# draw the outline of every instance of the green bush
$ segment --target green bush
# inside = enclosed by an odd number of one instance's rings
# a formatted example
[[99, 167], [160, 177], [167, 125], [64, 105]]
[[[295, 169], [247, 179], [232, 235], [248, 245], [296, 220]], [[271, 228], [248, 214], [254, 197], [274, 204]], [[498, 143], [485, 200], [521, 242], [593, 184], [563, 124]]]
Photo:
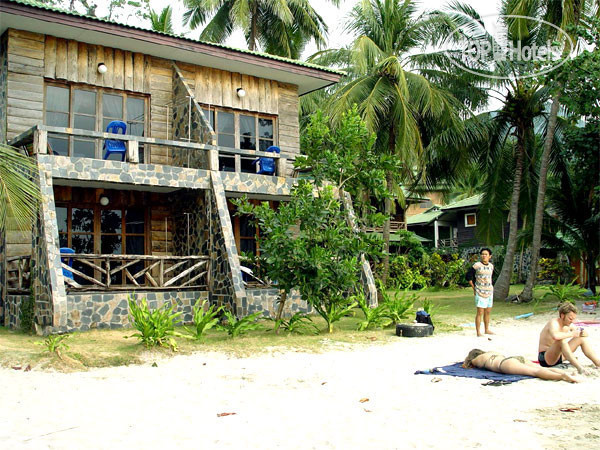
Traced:
[[156, 346], [170, 346], [174, 351], [178, 348], [173, 336], [178, 335], [175, 331], [175, 325], [181, 322], [180, 316], [181, 312], [173, 313], [173, 305], [164, 304], [162, 307], [151, 311], [148, 306], [146, 299], [144, 297], [139, 305], [131, 296], [128, 300], [129, 308], [129, 318], [132, 325], [138, 332], [129, 337], [137, 337], [149, 348]]
[[588, 290], [580, 287], [577, 283], [576, 285], [574, 280], [567, 284], [561, 284], [560, 282], [555, 285], [549, 287], [550, 291], [545, 294], [542, 298], [543, 300], [547, 297], [555, 297], [559, 302], [559, 304], [566, 301], [570, 302], [574, 304], [576, 299], [583, 297], [583, 294]]
[[448, 308], [448, 305], [444, 306], [439, 305], [434, 303], [430, 299], [426, 298], [424, 299], [423, 300], [423, 307], [424, 311], [428, 313], [430, 316], [433, 321], [435, 315], [436, 317], [438, 313], [444, 309]]
[[212, 328], [218, 323], [219, 319], [218, 317], [223, 308], [224, 307], [220, 307], [215, 310], [216, 305], [212, 305], [205, 310], [205, 305], [209, 302], [205, 300], [200, 304], [200, 300], [198, 300], [193, 308], [193, 318], [194, 328], [183, 327], [196, 339], [201, 340], [205, 332]]
[[426, 276], [421, 274], [421, 260], [417, 261], [411, 262], [408, 256], [404, 255], [395, 255], [390, 260], [390, 272], [388, 286], [389, 288], [400, 289], [416, 289], [428, 286], [429, 282]]
[[376, 328], [382, 328], [386, 326], [390, 323], [387, 313], [387, 307], [383, 303], [374, 308], [369, 307], [367, 303], [366, 298], [363, 292], [362, 292], [354, 296], [366, 319], [358, 323], [357, 330], [360, 331]]
[[318, 328], [312, 321], [310, 317], [300, 312], [296, 312], [295, 314], [288, 319], [283, 318], [278, 321], [271, 319], [269, 320], [274, 320], [276, 323], [275, 329], [282, 329], [290, 333], [305, 334], [318, 334], [319, 332]]
[[62, 349], [67, 350], [70, 348], [64, 341], [71, 336], [67, 334], [63, 334], [61, 335], [48, 335], [44, 341], [39, 341], [35, 343], [38, 345], [43, 345], [46, 351], [50, 353], [56, 353], [60, 358]]
[[237, 319], [230, 311], [224, 310], [223, 313], [227, 320], [224, 324], [216, 326], [217, 328], [226, 331], [230, 337], [234, 338], [242, 335], [248, 332], [248, 331], [261, 329], [263, 327], [256, 320], [263, 314], [260, 312], [254, 313], [240, 319]]
[[402, 291], [395, 291], [393, 297], [389, 295], [385, 289], [381, 289], [382, 299], [382, 304], [385, 308], [385, 316], [390, 319], [391, 323], [398, 324], [402, 319], [406, 319], [412, 311], [414, 304], [418, 299], [418, 295], [414, 293], [410, 293], [406, 290]]
[[33, 289], [31, 289], [30, 295], [26, 298], [20, 303], [19, 312], [20, 328], [22, 332], [29, 333], [34, 333], [34, 307], [35, 299]]
[[552, 258], [540, 258], [538, 265], [537, 279], [540, 281], [548, 281], [565, 283], [569, 280], [573, 279], [575, 275], [575, 271], [568, 263]]

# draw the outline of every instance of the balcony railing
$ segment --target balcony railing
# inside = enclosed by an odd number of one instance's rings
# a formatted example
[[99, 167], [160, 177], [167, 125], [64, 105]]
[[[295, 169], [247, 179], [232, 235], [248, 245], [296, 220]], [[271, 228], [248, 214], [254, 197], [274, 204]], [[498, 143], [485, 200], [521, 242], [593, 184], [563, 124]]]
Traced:
[[[407, 230], [407, 226], [405, 222], [399, 221], [390, 221], [390, 232], [394, 233], [395, 232], [402, 230]], [[382, 226], [379, 227], [367, 227], [365, 231], [368, 232], [376, 232], [380, 233], [384, 231]]]
[[233, 158], [235, 172], [242, 172], [242, 160], [255, 159], [259, 157], [267, 157], [276, 160], [276, 176], [286, 176], [286, 155], [255, 150], [238, 149], [184, 141], [179, 141], [109, 133], [70, 128], [56, 127], [44, 125], [37, 125], [12, 139], [8, 144], [15, 147], [27, 147], [30, 154], [46, 154], [51, 153], [48, 143], [48, 135], [84, 138], [98, 140], [117, 140], [124, 141], [127, 149], [125, 161], [134, 164], [140, 164], [139, 152], [140, 144], [148, 148], [148, 157], [145, 163], [152, 163], [152, 147], [166, 147], [168, 165], [198, 169], [213, 170], [220, 170], [220, 162], [225, 158]]
[[446, 239], [438, 239], [438, 247], [441, 248], [454, 248], [458, 247], [458, 242], [456, 238], [450, 238]]
[[30, 288], [31, 278], [30, 267], [31, 255], [25, 256], [7, 257], [7, 284], [9, 293], [21, 293], [28, 292]]
[[[77, 290], [119, 290], [137, 288], [161, 290], [176, 289], [192, 289], [207, 288], [209, 284], [209, 256], [170, 256], [130, 255], [72, 254], [66, 253], [61, 255], [63, 272], [68, 271], [74, 275], [74, 279], [64, 276], [65, 281], [70, 291]], [[72, 260], [72, 264], [66, 264], [68, 260]]]

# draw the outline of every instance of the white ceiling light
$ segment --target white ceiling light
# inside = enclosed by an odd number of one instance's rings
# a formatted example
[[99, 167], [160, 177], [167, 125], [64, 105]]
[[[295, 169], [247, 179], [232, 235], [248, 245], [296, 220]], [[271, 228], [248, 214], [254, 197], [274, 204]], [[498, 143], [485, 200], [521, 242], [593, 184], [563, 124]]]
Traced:
[[99, 63], [97, 67], [97, 69], [100, 74], [104, 74], [106, 73], [108, 69], [106, 65], [103, 63]]
[[242, 88], [239, 88], [238, 87], [237, 92], [238, 97], [242, 98], [246, 95], [246, 91]]

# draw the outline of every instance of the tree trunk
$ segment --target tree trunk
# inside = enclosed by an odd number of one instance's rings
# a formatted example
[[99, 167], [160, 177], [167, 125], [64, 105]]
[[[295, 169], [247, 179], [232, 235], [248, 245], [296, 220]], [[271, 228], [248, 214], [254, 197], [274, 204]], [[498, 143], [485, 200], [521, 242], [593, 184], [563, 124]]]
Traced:
[[287, 292], [284, 290], [280, 290], [280, 298], [275, 320], [276, 320], [276, 327], [275, 331], [278, 335], [280, 326], [280, 322], [285, 304], [287, 297]]
[[[386, 197], [384, 201], [384, 214], [386, 215], [386, 219], [383, 226], [383, 241], [384, 245], [383, 264], [383, 272], [381, 278], [384, 285], [386, 285], [388, 280], [389, 272], [389, 258], [390, 236], [390, 227], [392, 204], [392, 198]], [[392, 181], [392, 175], [388, 173], [386, 176], [386, 183], [388, 191], [389, 191]]]
[[594, 296], [596, 293], [596, 271], [595, 262], [597, 255], [590, 252], [587, 256], [588, 256], [587, 260], [586, 265], [588, 280], [587, 286], [592, 292]]
[[544, 143], [543, 151], [540, 163], [538, 190], [534, 222], [533, 237], [531, 255], [531, 266], [525, 286], [520, 296], [523, 301], [528, 302], [533, 299], [533, 291], [537, 278], [537, 269], [541, 243], [541, 239], [546, 188], [548, 167], [550, 154], [553, 143], [557, 122], [558, 113], [560, 106], [560, 94], [557, 93], [554, 97], [550, 113], [547, 132]]
[[518, 212], [522, 171], [524, 152], [524, 137], [521, 133], [517, 145], [517, 156], [510, 209], [510, 218], [509, 233], [505, 258], [500, 274], [494, 287], [494, 300], [505, 300], [509, 292], [511, 278], [513, 271], [514, 258], [517, 241], [518, 217]]
[[257, 3], [253, 1], [252, 6], [252, 13], [250, 25], [250, 29], [249, 48], [250, 51], [256, 51], [256, 41], [257, 15], [258, 15], [257, 8]]

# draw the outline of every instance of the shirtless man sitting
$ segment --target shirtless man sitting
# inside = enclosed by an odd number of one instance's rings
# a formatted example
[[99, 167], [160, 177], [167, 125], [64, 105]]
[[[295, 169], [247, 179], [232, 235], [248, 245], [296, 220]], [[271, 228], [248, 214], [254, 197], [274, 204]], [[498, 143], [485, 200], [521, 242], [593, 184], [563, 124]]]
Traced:
[[586, 357], [590, 359], [594, 364], [596, 368], [600, 368], [600, 361], [591, 348], [587, 338], [588, 335], [583, 328], [577, 328], [573, 324], [577, 316], [577, 310], [575, 306], [568, 302], [564, 302], [558, 309], [559, 317], [551, 319], [545, 326], [540, 335], [538, 361], [542, 367], [551, 367], [563, 363], [563, 357], [571, 363], [578, 371], [581, 375], [585, 372], [583, 367], [574, 355], [574, 352], [580, 347]]

